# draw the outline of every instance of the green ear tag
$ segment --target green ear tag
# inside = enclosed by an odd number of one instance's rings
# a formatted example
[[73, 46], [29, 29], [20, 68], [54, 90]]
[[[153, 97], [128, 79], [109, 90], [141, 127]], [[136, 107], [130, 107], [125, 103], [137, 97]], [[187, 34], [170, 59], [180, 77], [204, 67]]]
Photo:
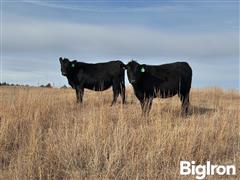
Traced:
[[145, 72], [145, 68], [143, 66], [141, 69], [142, 74], [143, 73]]
[[75, 67], [75, 64], [72, 64], [72, 67]]

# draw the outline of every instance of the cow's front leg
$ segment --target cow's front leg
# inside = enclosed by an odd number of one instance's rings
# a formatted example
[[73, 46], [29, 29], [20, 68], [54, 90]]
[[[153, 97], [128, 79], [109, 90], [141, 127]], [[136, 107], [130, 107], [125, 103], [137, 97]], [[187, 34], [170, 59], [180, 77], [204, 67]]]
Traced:
[[154, 99], [151, 98], [147, 98], [141, 101], [142, 114], [143, 116], [148, 115], [151, 109], [152, 104], [152, 100]]
[[84, 88], [78, 87], [76, 87], [76, 91], [77, 103], [82, 103], [84, 91]]

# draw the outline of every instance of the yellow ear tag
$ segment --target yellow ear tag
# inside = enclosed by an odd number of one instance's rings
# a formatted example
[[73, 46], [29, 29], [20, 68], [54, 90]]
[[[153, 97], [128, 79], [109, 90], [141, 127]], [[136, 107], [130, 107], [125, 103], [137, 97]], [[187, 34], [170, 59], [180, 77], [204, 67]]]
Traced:
[[72, 67], [75, 67], [75, 64], [72, 64]]
[[142, 74], [143, 73], [145, 72], [145, 68], [143, 66], [141, 69]]

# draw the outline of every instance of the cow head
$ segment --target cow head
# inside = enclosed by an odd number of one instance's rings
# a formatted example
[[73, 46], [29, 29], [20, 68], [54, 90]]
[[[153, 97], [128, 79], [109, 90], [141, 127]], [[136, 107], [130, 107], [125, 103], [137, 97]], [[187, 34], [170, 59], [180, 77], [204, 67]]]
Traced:
[[130, 83], [133, 84], [137, 83], [146, 72], [147, 68], [146, 70], [146, 65], [142, 65], [138, 63], [137, 62], [132, 60], [133, 61], [131, 61], [126, 65], [125, 66], [126, 70], [127, 68], [127, 75]]
[[71, 61], [67, 58], [64, 58], [60, 57], [59, 59], [61, 66], [61, 72], [63, 76], [65, 76], [70, 73], [73, 72], [73, 71], [76, 66], [76, 61]]

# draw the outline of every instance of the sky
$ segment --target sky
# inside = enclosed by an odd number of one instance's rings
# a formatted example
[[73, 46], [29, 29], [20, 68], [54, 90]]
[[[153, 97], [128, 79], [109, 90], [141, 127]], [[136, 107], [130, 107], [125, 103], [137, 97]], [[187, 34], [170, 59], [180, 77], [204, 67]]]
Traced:
[[58, 57], [65, 57], [79, 61], [95, 63], [113, 60], [122, 60], [125, 64], [132, 59], [144, 64], [161, 64], [179, 61], [187, 61], [193, 69], [193, 87], [221, 87], [227, 89], [239, 89], [239, 1], [210, 0], [196, 1], [184, 0], [154, 1], [98, 0], [84, 1], [68, 0], [1, 0], [1, 81], [12, 83], [38, 85], [50, 83], [59, 87], [67, 83], [67, 79], [61, 75]]

